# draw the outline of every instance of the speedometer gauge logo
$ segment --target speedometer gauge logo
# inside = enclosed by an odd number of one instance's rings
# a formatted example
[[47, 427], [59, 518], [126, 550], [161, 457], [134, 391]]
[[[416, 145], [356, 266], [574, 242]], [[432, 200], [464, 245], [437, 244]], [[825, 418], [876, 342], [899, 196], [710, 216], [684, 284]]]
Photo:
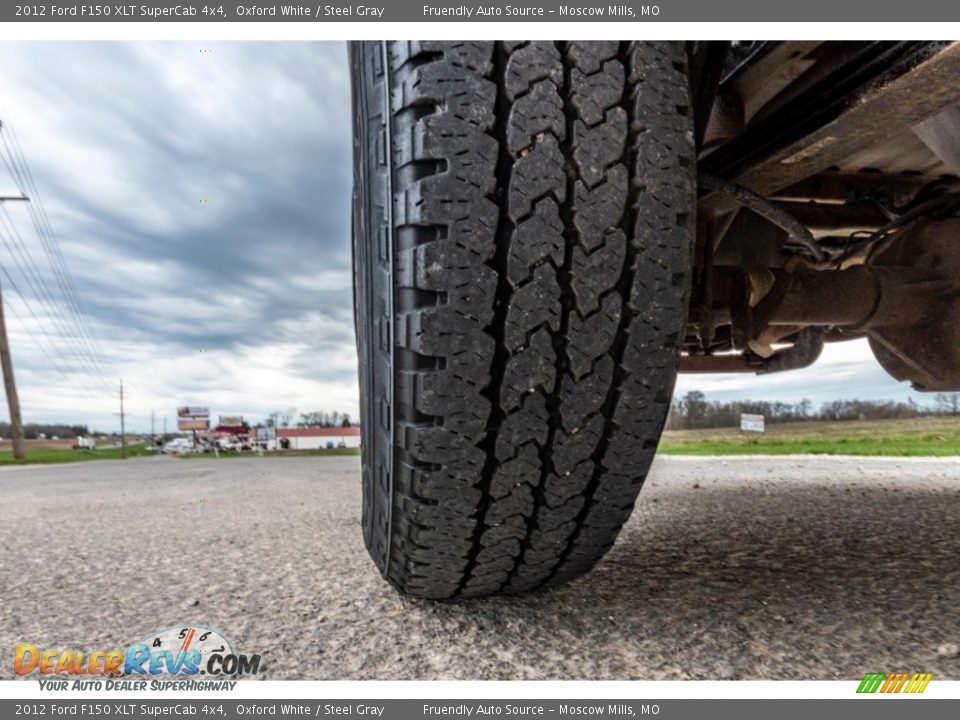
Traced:
[[[187, 626], [170, 628], [148, 635], [132, 647], [140, 648], [147, 646], [150, 658], [160, 657], [173, 659], [166, 663], [166, 674], [174, 675], [184, 671], [190, 674], [206, 674], [206, 666], [214, 654], [222, 657], [233, 656], [234, 652], [228, 640], [217, 631], [201, 626]], [[196, 669], [192, 673], [186, 666]]]
[[230, 642], [220, 632], [204, 626], [185, 625], [170, 628], [149, 634], [140, 641], [127, 649], [125, 657], [125, 674], [149, 676], [196, 676], [200, 675], [225, 676], [256, 674], [259, 669], [260, 655], [246, 655], [235, 652]]

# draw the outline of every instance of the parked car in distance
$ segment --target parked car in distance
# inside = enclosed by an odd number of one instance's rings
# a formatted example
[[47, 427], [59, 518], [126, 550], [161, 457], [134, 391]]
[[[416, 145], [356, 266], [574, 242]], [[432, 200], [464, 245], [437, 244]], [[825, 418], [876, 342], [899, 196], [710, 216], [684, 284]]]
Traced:
[[191, 439], [185, 438], [176, 438], [163, 445], [163, 452], [170, 454], [184, 454], [197, 452], [197, 451]]
[[96, 448], [96, 443], [94, 438], [85, 436], [78, 436], [76, 439], [76, 443], [73, 447], [73, 449], [79, 449], [92, 450]]
[[216, 442], [218, 448], [222, 451], [233, 451], [237, 452], [246, 451], [251, 449], [251, 444], [247, 441], [237, 436], [229, 436], [227, 437], [219, 438]]

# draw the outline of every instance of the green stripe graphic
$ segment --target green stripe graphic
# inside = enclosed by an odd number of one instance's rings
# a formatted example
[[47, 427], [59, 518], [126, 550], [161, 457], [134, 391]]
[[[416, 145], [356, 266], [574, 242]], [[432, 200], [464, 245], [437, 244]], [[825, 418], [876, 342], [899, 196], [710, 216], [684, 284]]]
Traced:
[[861, 683], [857, 689], [856, 693], [876, 693], [886, 676], [886, 673], [866, 673]]

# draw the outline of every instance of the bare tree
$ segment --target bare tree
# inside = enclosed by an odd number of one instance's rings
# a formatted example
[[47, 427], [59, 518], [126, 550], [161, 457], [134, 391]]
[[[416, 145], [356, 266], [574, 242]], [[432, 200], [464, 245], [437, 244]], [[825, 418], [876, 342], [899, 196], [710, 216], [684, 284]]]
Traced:
[[938, 393], [935, 397], [936, 404], [938, 413], [943, 414], [948, 414], [952, 416], [957, 416], [960, 412], [960, 393], [954, 392], [952, 393]]
[[770, 423], [810, 420], [841, 421], [915, 418], [936, 414], [960, 415], [960, 393], [942, 393], [934, 398], [932, 403], [925, 407], [917, 405], [912, 399], [905, 403], [891, 400], [875, 400], [839, 399], [825, 402], [816, 410], [808, 398], [795, 403], [777, 401], [744, 399], [727, 402], [709, 401], [702, 392], [694, 390], [673, 401], [667, 429], [733, 427], [738, 426], [740, 413], [763, 414]]
[[297, 424], [301, 427], [350, 427], [350, 418], [349, 414], [336, 411], [330, 412], [320, 410], [301, 413], [299, 422]]

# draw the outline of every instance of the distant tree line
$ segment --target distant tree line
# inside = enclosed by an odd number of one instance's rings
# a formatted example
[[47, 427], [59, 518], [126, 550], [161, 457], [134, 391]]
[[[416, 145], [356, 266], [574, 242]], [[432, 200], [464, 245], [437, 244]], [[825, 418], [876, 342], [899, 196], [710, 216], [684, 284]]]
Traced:
[[302, 413], [296, 427], [351, 427], [351, 418], [349, 414], [336, 411], [329, 412], [325, 411], [310, 411], [312, 412]]
[[[36, 439], [41, 435], [50, 438], [54, 436], [61, 438], [73, 438], [89, 434], [88, 427], [84, 425], [54, 424], [26, 423], [24, 426], [25, 439]], [[0, 421], [0, 436], [7, 438], [11, 438], [11, 427], [8, 421]]]
[[266, 427], [282, 428], [295, 426], [303, 428], [312, 427], [352, 427], [352, 422], [350, 414], [337, 411], [325, 411], [321, 410], [299, 413], [299, 418], [294, 424], [294, 419], [298, 414], [296, 408], [291, 408], [285, 411], [276, 411], [269, 414], [265, 423]]
[[930, 404], [920, 405], [912, 401], [905, 402], [862, 400], [835, 400], [823, 403], [816, 409], [808, 398], [797, 402], [739, 400], [726, 402], [709, 401], [703, 392], [694, 390], [673, 401], [667, 423], [667, 429], [691, 429], [739, 426], [741, 413], [764, 415], [767, 422], [839, 421], [856, 420], [900, 419], [936, 415], [960, 416], [960, 393], [941, 393], [934, 396]]

